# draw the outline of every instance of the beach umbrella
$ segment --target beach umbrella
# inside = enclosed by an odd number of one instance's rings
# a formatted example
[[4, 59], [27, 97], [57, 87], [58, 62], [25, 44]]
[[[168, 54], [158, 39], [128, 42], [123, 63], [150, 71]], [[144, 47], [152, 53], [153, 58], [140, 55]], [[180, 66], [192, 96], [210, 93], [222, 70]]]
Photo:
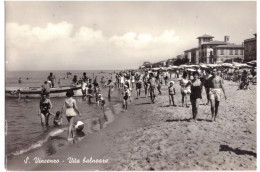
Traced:
[[251, 66], [256, 67], [257, 63], [257, 61], [255, 60], [251, 61], [246, 63]]
[[187, 70], [187, 71], [191, 71], [192, 72], [197, 71], [195, 70], [190, 68], [188, 69]]
[[208, 68], [206, 65], [202, 64], [202, 65], [199, 66], [203, 68]]

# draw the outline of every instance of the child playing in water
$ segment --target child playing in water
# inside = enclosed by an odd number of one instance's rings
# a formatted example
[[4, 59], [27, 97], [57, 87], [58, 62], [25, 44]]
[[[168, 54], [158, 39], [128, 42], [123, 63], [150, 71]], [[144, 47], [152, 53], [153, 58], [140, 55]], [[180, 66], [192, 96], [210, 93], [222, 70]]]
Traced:
[[174, 82], [172, 81], [171, 80], [170, 85], [168, 88], [169, 92], [169, 105], [171, 106], [171, 101], [173, 105], [172, 106], [176, 106], [174, 103], [174, 97], [175, 93]]
[[105, 102], [104, 98], [103, 98], [101, 93], [98, 93], [97, 96], [97, 106], [99, 106], [100, 104], [102, 111], [104, 108]]
[[60, 112], [61, 111], [57, 111], [54, 117], [53, 125], [56, 126], [61, 126], [62, 122], [62, 116]]

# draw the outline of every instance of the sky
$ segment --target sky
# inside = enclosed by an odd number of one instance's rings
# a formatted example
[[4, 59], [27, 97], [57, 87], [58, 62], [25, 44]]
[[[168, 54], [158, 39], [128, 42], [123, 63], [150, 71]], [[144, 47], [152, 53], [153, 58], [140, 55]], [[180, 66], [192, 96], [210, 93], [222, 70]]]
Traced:
[[223, 2], [203, 1], [199, 2], [177, 1], [171, 1], [159, 2], [161, 1], [127, 2], [120, 1], [111, 2], [107, 1], [103, 2], [77, 1], [79, 2], [59, 1], [55, 2], [45, 1], [34, 1], [23, 2], [7, 1], [5, 4], [5, 58], [6, 70], [98, 70], [137, 69], [145, 61], [156, 62], [175, 57], [188, 49], [197, 47], [198, 43], [197, 37], [206, 34], [214, 36], [214, 40], [223, 41], [225, 35], [230, 36], [230, 43], [241, 44], [245, 39], [252, 38], [256, 32], [256, 1], [231, 1]]

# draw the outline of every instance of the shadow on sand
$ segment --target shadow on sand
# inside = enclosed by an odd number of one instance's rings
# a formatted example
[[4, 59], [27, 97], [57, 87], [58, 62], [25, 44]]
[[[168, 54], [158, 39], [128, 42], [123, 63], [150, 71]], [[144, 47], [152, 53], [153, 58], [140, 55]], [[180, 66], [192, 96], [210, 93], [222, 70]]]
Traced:
[[[189, 122], [193, 121], [193, 118], [186, 118], [182, 119], [168, 119], [164, 122], [175, 122], [184, 121]], [[204, 119], [197, 119], [197, 121], [203, 121], [208, 122], [212, 122], [212, 120]]]
[[150, 104], [152, 103], [148, 103], [147, 102], [143, 103], [135, 104], [136, 105], [141, 105]]
[[227, 145], [220, 145], [220, 147], [219, 151], [226, 151], [233, 152], [238, 155], [247, 155], [254, 156], [256, 159], [257, 154], [251, 151], [241, 150], [237, 148], [235, 149], [232, 148]]
[[164, 122], [175, 122], [184, 121], [189, 122], [193, 120], [192, 118], [186, 118], [182, 119], [168, 119]]

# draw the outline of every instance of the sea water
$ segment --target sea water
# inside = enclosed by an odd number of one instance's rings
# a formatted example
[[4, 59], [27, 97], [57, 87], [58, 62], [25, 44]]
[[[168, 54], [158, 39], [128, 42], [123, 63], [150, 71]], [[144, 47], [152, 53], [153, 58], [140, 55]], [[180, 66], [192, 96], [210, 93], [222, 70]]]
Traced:
[[[47, 145], [46, 153], [49, 154], [55, 153], [58, 148], [64, 146], [67, 136], [67, 131], [66, 131], [68, 123], [66, 118], [63, 114], [63, 122], [62, 126], [57, 128], [53, 126], [53, 118], [51, 115], [49, 121], [49, 127], [41, 126], [40, 121], [40, 117], [38, 116], [40, 99], [35, 98], [31, 99], [27, 102], [13, 98], [5, 98], [5, 105], [6, 135], [6, 156], [14, 156], [26, 153], [28, 152]], [[60, 81], [60, 85], [71, 85], [73, 76], [76, 75], [78, 79], [86, 72], [88, 77], [92, 78], [94, 76], [98, 76], [98, 83], [103, 75], [107, 82], [110, 74], [118, 71], [97, 71], [69, 71], [73, 74], [67, 77], [67, 71], [6, 71], [5, 87], [40, 87], [46, 81], [49, 74], [51, 72], [56, 76], [56, 86], [59, 79]], [[104, 111], [100, 107], [96, 107], [94, 103], [90, 104], [87, 100], [85, 100], [80, 97], [75, 98], [77, 102], [77, 105], [82, 117], [76, 117], [76, 120], [84, 121], [85, 125], [84, 133], [80, 136], [85, 136], [89, 133], [102, 129], [104, 122], [114, 119], [115, 112], [121, 112], [121, 107], [120, 94], [119, 90], [115, 89], [110, 100], [107, 99], [107, 88], [102, 88], [101, 87], [101, 92], [106, 102], [106, 107]], [[61, 111], [63, 103], [66, 98], [50, 98], [53, 105], [52, 113], [56, 113], [56, 111]], [[22, 83], [17, 82], [21, 77]], [[93, 98], [91, 102], [95, 102], [95, 98]]]

